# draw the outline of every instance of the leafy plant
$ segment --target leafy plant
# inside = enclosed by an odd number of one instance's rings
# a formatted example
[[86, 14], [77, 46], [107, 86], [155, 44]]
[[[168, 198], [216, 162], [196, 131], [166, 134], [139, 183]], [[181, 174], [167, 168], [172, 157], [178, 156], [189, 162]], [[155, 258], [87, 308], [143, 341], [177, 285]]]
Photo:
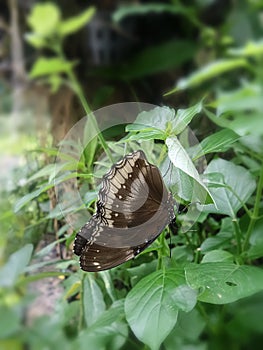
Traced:
[[[1, 314], [5, 315], [1, 324], [0, 345], [20, 349], [25, 343], [28, 347], [56, 349], [58, 345], [66, 349], [98, 349], [186, 349], [224, 348], [235, 349], [258, 348], [263, 332], [261, 317], [262, 311], [263, 275], [262, 266], [263, 248], [262, 229], [263, 151], [262, 108], [262, 45], [259, 40], [225, 52], [227, 56], [216, 60], [179, 81], [171, 93], [189, 89], [193, 91], [208, 83], [207, 97], [187, 108], [175, 110], [168, 107], [158, 107], [150, 111], [141, 111], [134, 123], [126, 126], [125, 136], [106, 142], [102, 134], [84, 149], [79, 142], [70, 144], [71, 151], [84, 150], [79, 160], [68, 154], [60, 154], [66, 161], [61, 165], [49, 164], [29, 175], [28, 184], [35, 184], [32, 189], [16, 202], [15, 210], [18, 214], [48, 190], [70, 179], [76, 179], [87, 208], [90, 213], [94, 211], [94, 202], [98, 189], [92, 175], [96, 163], [95, 176], [101, 177], [111, 165], [114, 151], [120, 158], [124, 151], [142, 148], [150, 161], [160, 167], [167, 185], [179, 203], [186, 204], [188, 210], [177, 212], [178, 227], [176, 234], [172, 234], [170, 245], [165, 232], [146, 250], [134, 260], [113, 269], [95, 274], [81, 271], [75, 257], [68, 256], [66, 260], [44, 261], [38, 264], [31, 262], [32, 257], [45, 256], [58, 242], [65, 241], [69, 251], [75, 233], [69, 231], [58, 208], [46, 213], [45, 219], [51, 220], [55, 217], [61, 224], [61, 232], [64, 236], [35, 253], [31, 245], [26, 245], [12, 255], [0, 269], [0, 302]], [[44, 3], [43, 7], [46, 20], [51, 23], [47, 27], [40, 24], [39, 9], [35, 9], [29, 18], [33, 33], [28, 38], [36, 48], [44, 47], [54, 52], [54, 57], [41, 57], [31, 69], [31, 78], [45, 77], [55, 89], [62, 81], [70, 83], [88, 113], [92, 114], [93, 128], [97, 127], [96, 122], [73, 71], [74, 64], [64, 58], [62, 47], [64, 37], [79, 28], [90, 19], [93, 10], [89, 9], [78, 17], [63, 21], [60, 13], [54, 5]], [[26, 288], [33, 280], [41, 280], [50, 276], [64, 276], [64, 292], [57, 304], [55, 312], [49, 317], [38, 318], [31, 326], [25, 327], [23, 321], [23, 310], [30, 302], [27, 297]], [[134, 7], [131, 13], [154, 11], [180, 11], [177, 7], [151, 4], [140, 9]], [[193, 144], [189, 125], [203, 136], [200, 145]], [[237, 71], [242, 78], [238, 87], [234, 87], [229, 76]], [[39, 265], [51, 264], [53, 271], [44, 273], [38, 271]], [[73, 203], [65, 214], [77, 213], [81, 208]], [[201, 133], [202, 122], [209, 123], [209, 132]], [[47, 155], [57, 154], [57, 149], [44, 149]], [[89, 130], [85, 129], [84, 137], [89, 140]], [[104, 149], [106, 155], [99, 159], [98, 155]], [[214, 84], [214, 79], [221, 77], [220, 83]], [[120, 11], [120, 17], [128, 14]], [[207, 156], [207, 165], [202, 163]]]

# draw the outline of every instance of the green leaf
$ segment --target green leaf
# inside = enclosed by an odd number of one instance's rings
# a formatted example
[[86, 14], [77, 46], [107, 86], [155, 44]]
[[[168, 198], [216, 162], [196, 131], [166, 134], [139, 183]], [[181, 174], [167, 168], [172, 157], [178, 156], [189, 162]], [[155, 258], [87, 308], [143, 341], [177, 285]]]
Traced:
[[[228, 309], [232, 315], [230, 315], [231, 319], [230, 323], [227, 325], [229, 334], [235, 334], [234, 337], [246, 339], [246, 337], [254, 334], [256, 338], [256, 336], [263, 333], [263, 325], [262, 321], [263, 307], [263, 293], [261, 292], [251, 297], [243, 299], [231, 305]], [[246, 344], [252, 344], [251, 342]]]
[[[14, 338], [17, 331], [18, 332], [21, 326], [21, 322], [19, 313], [15, 310], [15, 308], [11, 309], [5, 305], [0, 305], [0, 313], [2, 316], [0, 319], [0, 345], [1, 349], [6, 350], [11, 349], [16, 349], [12, 347], [11, 343], [9, 348], [8, 344], [7, 346], [3, 345], [3, 349], [1, 345], [1, 344], [4, 338], [8, 338], [8, 337], [12, 338], [12, 334]], [[20, 345], [17, 349], [22, 349], [21, 348], [21, 343]]]
[[31, 79], [41, 77], [47, 75], [61, 73], [65, 73], [72, 69], [73, 63], [69, 62], [59, 58], [48, 58], [40, 57], [34, 64], [30, 71], [29, 75]]
[[173, 4], [172, 5], [168, 4], [156, 3], [149, 3], [151, 4], [128, 5], [119, 7], [117, 11], [114, 12], [113, 16], [113, 20], [117, 22], [122, 20], [126, 17], [128, 16], [139, 15], [146, 15], [150, 13], [161, 13], [166, 12], [174, 14], [187, 14], [192, 15], [192, 10], [189, 9], [189, 7], [184, 7], [180, 5], [176, 4], [177, 5]]
[[63, 76], [61, 76], [58, 74], [54, 74], [47, 76], [45, 81], [46, 81], [50, 88], [50, 90], [52, 94], [56, 93], [63, 84], [64, 83], [63, 78]]
[[48, 184], [46, 183], [36, 190], [24, 196], [18, 200], [15, 204], [14, 208], [14, 212], [16, 213], [24, 206], [37, 197], [42, 193], [53, 187], [53, 184]]
[[90, 7], [86, 10], [82, 12], [78, 15], [70, 18], [66, 20], [60, 22], [59, 29], [59, 33], [63, 36], [67, 36], [65, 35], [71, 34], [79, 30], [84, 26], [91, 20], [95, 13], [95, 7], [91, 6], [93, 7]]
[[195, 43], [190, 41], [176, 39], [176, 40], [169, 41], [164, 43], [147, 48], [133, 57], [125, 66], [120, 67], [118, 74], [122, 79], [129, 80], [141, 78], [150, 75], [152, 75], [163, 72], [179, 67], [185, 62], [190, 61], [195, 54], [197, 48]]
[[128, 335], [128, 330], [127, 325], [120, 319], [124, 318], [124, 313], [123, 300], [118, 300], [112, 304], [110, 308], [102, 314], [92, 326], [82, 332], [80, 332], [77, 338], [77, 342], [75, 348], [81, 350], [86, 350], [88, 345], [89, 349], [103, 350], [108, 349], [121, 349]]
[[201, 244], [200, 248], [201, 252], [204, 252], [211, 251], [215, 249], [229, 247], [231, 242], [231, 240], [233, 237], [233, 229], [232, 227], [232, 232], [224, 232], [220, 233], [213, 237], [209, 237]]
[[[201, 350], [197, 345], [198, 342], [203, 331], [206, 326], [206, 323], [200, 312], [195, 308], [190, 312], [186, 313], [182, 312], [179, 313], [177, 323], [172, 331], [166, 339], [164, 343], [166, 350]], [[181, 341], [186, 341], [187, 345], [184, 347]], [[189, 341], [195, 343], [191, 346], [193, 347], [189, 346]]]
[[124, 301], [121, 299], [114, 302], [109, 309], [102, 313], [98, 319], [97, 318], [96, 322], [91, 325], [88, 330], [89, 332], [93, 332], [97, 329], [103, 328], [109, 326], [123, 318], [124, 318]]
[[247, 252], [244, 253], [246, 257], [250, 258], [251, 259], [257, 259], [263, 257], [263, 234], [262, 236], [263, 228], [263, 219], [261, 219], [256, 222], [249, 241], [251, 246], [250, 247]]
[[[140, 113], [139, 113], [134, 123], [135, 127], [139, 125], [140, 125], [144, 126], [147, 131], [149, 127], [158, 130], [166, 131], [167, 125], [168, 122], [172, 122], [174, 120], [175, 116], [175, 110], [169, 107], [163, 106], [165, 107], [156, 107], [153, 109], [149, 111], [144, 111]], [[133, 124], [128, 126], [132, 128]]]
[[233, 302], [240, 299], [254, 294], [262, 290], [263, 290], [263, 270], [252, 266], [239, 266], [233, 263], [221, 262], [212, 262], [214, 263], [190, 264], [185, 267], [185, 274], [187, 282], [191, 288], [201, 291], [198, 297], [199, 301], [215, 304], [224, 304]]
[[85, 149], [84, 148], [85, 163], [89, 166], [87, 167], [91, 167], [94, 162], [94, 158], [96, 151], [98, 143], [98, 136], [97, 126], [95, 126], [93, 121], [92, 120], [92, 119], [87, 117], [87, 121], [86, 121], [84, 129], [83, 142]]
[[176, 323], [179, 308], [180, 310], [189, 311], [195, 306], [196, 299], [196, 295], [194, 291], [183, 284], [184, 280], [181, 270], [172, 269], [167, 271], [157, 271], [140, 280], [128, 294], [125, 301], [125, 311], [127, 320], [136, 337], [148, 345], [151, 349], [156, 350], [160, 348], [160, 345], [173, 328]]
[[[251, 110], [244, 113], [239, 112], [237, 113], [226, 113], [220, 116], [217, 116], [209, 111], [205, 109], [205, 113], [212, 122], [221, 127], [231, 129], [240, 136], [245, 136], [250, 134], [256, 137], [262, 137], [263, 133], [263, 125], [261, 116], [261, 113], [251, 111]], [[247, 122], [249, 117], [249, 123]]]
[[233, 262], [234, 258], [232, 254], [228, 252], [223, 250], [218, 249], [216, 250], [212, 250], [205, 254], [201, 262], [201, 263], [216, 262], [225, 262], [223, 261]]
[[91, 274], [86, 274], [85, 277], [83, 285], [83, 294], [84, 314], [85, 320], [88, 327], [95, 323], [100, 316], [102, 315], [105, 310], [105, 304], [101, 290], [95, 280], [93, 275]]
[[177, 135], [181, 133], [192, 120], [194, 116], [202, 111], [202, 102], [198, 102], [197, 104], [186, 109], [178, 109], [176, 115], [175, 119], [173, 123], [173, 131], [175, 135]]
[[14, 285], [17, 280], [19, 276], [19, 275], [23, 273], [31, 258], [32, 253], [33, 249], [33, 245], [31, 244], [27, 244], [22, 248], [17, 251], [10, 256], [7, 262], [0, 270], [0, 286], [5, 287], [10, 287]]
[[[68, 272], [52, 271], [48, 271], [44, 272], [40, 272], [33, 275], [27, 275], [21, 280], [17, 283], [17, 286], [23, 286], [39, 280], [42, 280], [46, 278], [53, 277], [70, 276], [70, 273]], [[30, 265], [29, 268], [26, 269], [26, 272], [36, 271], [37, 267], [35, 265], [33, 269], [32, 270]], [[49, 264], [44, 265], [42, 261], [42, 265], [41, 262], [38, 267], [38, 268], [49, 265]]]
[[263, 133], [262, 112], [253, 112], [249, 111], [251, 112], [241, 113], [237, 113], [231, 116], [225, 116], [224, 120], [226, 123], [227, 127], [231, 128], [233, 130], [238, 134], [242, 136], [248, 135], [249, 134], [262, 137]]
[[[261, 85], [255, 83], [243, 82], [242, 87], [234, 90], [218, 91], [216, 100], [212, 103], [212, 107], [216, 107], [218, 116], [226, 112], [239, 111], [245, 111], [245, 112], [253, 110], [254, 111], [261, 112], [263, 108], [262, 89]], [[233, 114], [231, 113], [231, 114], [233, 118]]]
[[68, 238], [64, 237], [63, 237], [61, 238], [56, 240], [47, 245], [46, 245], [40, 250], [35, 253], [37, 254], [34, 254], [34, 258], [38, 258], [38, 259], [42, 257], [42, 258], [48, 255], [55, 247], [55, 246], [64, 241]]
[[[141, 126], [141, 128], [140, 132], [136, 134], [132, 134], [128, 137], [126, 139], [122, 139], [118, 142], [121, 143], [128, 142], [138, 140], [164, 140], [165, 138], [165, 134], [159, 130], [157, 129], [149, 129], [151, 128], [146, 129], [145, 126], [142, 126], [136, 125], [137, 131]], [[127, 132], [128, 130], [130, 131], [135, 129], [131, 128], [127, 128]]]
[[54, 164], [49, 164], [45, 166], [38, 171], [26, 180], [29, 182], [38, 179], [42, 177], [49, 177], [49, 182], [51, 182], [54, 178], [62, 169], [65, 170], [76, 170], [77, 166], [77, 162], [76, 161], [74, 162], [69, 162], [61, 164], [58, 163]]
[[254, 57], [261, 56], [263, 53], [263, 41], [262, 39], [258, 41], [251, 41], [249, 42], [244, 46], [240, 48], [230, 48], [228, 51], [229, 54], [234, 56], [243, 57], [247, 57], [251, 56]]
[[221, 175], [221, 181], [216, 183], [209, 183], [209, 189], [214, 199], [216, 205], [210, 204], [204, 207], [203, 210], [213, 213], [218, 213], [227, 215], [233, 218], [235, 218], [237, 212], [253, 193], [256, 187], [256, 183], [250, 172], [243, 167], [236, 165], [231, 162], [221, 159], [211, 160], [205, 172], [205, 174], [217, 173]]
[[50, 2], [51, 3], [41, 4], [36, 4], [33, 8], [31, 12], [28, 17], [28, 23], [29, 25], [33, 30], [36, 34], [39, 34], [44, 37], [49, 35], [56, 31], [58, 27], [60, 20], [61, 14], [59, 8], [54, 4]]
[[25, 33], [25, 38], [28, 43], [34, 47], [38, 49], [46, 47], [48, 47], [48, 43], [46, 39], [41, 35], [40, 35], [37, 33], [27, 33], [26, 35]]
[[191, 149], [191, 153], [193, 152], [194, 153], [193, 158], [196, 159], [206, 154], [207, 154], [215, 152], [224, 152], [230, 148], [234, 142], [238, 140], [241, 137], [231, 130], [227, 129], [225, 129], [220, 131], [205, 138], [198, 146], [199, 147], [194, 147]]
[[197, 71], [193, 73], [187, 78], [180, 79], [177, 84], [176, 87], [164, 95], [166, 96], [175, 92], [189, 88], [195, 87], [201, 84], [222, 74], [235, 69], [248, 67], [248, 64], [246, 60], [237, 58], [239, 59], [224, 59], [217, 61], [211, 63]]
[[[125, 141], [126, 142], [133, 140], [139, 140], [144, 139], [148, 140], [155, 139], [159, 139], [163, 140], [166, 136], [165, 133], [169, 123], [171, 124], [174, 119], [175, 115], [175, 111], [168, 107], [156, 107], [149, 111], [144, 111], [139, 113], [134, 123], [126, 126], [126, 131], [133, 133], [123, 140], [119, 141], [121, 142]], [[138, 134], [134, 134], [134, 132], [139, 132]]]
[[194, 180], [192, 199], [195, 201], [199, 201], [202, 203], [212, 203], [213, 201], [209, 191], [203, 183], [195, 167], [187, 153], [177, 138], [173, 136], [173, 138], [166, 138], [166, 144], [168, 148], [168, 155], [171, 161], [175, 167], [179, 169], [190, 177]]

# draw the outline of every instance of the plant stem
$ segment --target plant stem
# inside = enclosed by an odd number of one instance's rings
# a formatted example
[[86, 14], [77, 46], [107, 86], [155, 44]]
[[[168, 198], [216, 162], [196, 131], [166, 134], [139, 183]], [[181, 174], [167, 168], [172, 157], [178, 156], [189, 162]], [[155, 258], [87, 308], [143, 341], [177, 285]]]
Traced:
[[239, 226], [236, 218], [234, 218], [232, 222], [233, 222], [235, 235], [237, 244], [237, 253], [238, 257], [240, 255], [242, 250], [241, 239], [241, 234]]
[[111, 153], [103, 136], [101, 132], [98, 127], [97, 121], [85, 97], [82, 88], [77, 79], [72, 69], [68, 71], [68, 77], [73, 87], [73, 89], [78, 97], [86, 113], [90, 118], [93, 125], [98, 134], [98, 137], [101, 144], [105, 152], [112, 163], [114, 162]]
[[247, 230], [245, 239], [243, 245], [243, 251], [246, 251], [248, 247], [249, 243], [249, 240], [254, 228], [255, 224], [258, 219], [259, 209], [262, 196], [263, 184], [263, 163], [261, 169], [260, 173], [259, 182], [257, 188], [256, 194], [255, 203], [254, 209], [250, 219], [249, 225]]
[[80, 311], [79, 318], [78, 331], [80, 332], [82, 330], [84, 322], [84, 305], [83, 292], [84, 280], [86, 276], [84, 272], [81, 279], [80, 292]]
[[159, 240], [161, 247], [162, 248], [157, 250], [158, 256], [157, 270], [158, 270], [162, 269], [163, 265], [163, 259], [165, 247], [165, 232], [163, 232], [160, 236], [160, 240]]

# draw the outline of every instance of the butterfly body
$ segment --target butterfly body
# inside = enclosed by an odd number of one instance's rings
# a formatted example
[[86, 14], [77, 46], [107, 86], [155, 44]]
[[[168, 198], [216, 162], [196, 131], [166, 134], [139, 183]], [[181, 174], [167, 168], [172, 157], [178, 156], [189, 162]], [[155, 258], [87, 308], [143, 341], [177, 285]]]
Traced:
[[99, 192], [99, 198], [96, 204], [96, 212], [91, 218], [80, 230], [75, 239], [74, 246], [74, 253], [80, 256], [80, 267], [86, 271], [102, 271], [116, 266], [133, 258], [150, 245], [159, 235], [163, 230], [174, 218], [174, 200], [171, 194], [167, 190], [163, 182], [160, 172], [157, 167], [148, 162], [145, 155], [142, 151], [137, 151], [127, 155], [113, 166], [104, 176], [102, 182], [102, 187]]

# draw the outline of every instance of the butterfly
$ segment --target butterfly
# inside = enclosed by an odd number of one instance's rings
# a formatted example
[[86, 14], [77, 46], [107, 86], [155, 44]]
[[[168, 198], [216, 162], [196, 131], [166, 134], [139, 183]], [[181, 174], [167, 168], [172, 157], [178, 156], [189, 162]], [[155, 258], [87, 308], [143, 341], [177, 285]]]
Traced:
[[174, 208], [175, 202], [172, 195], [166, 188], [159, 170], [156, 166], [148, 162], [144, 153], [141, 149], [128, 154], [111, 167], [111, 168], [103, 177], [102, 182], [102, 186], [99, 192], [96, 204], [96, 212], [91, 218], [80, 230], [77, 234], [74, 243], [73, 252], [80, 257], [80, 267], [85, 271], [94, 272], [106, 270], [119, 265], [133, 258], [149, 246], [160, 234], [163, 230], [175, 217]]

